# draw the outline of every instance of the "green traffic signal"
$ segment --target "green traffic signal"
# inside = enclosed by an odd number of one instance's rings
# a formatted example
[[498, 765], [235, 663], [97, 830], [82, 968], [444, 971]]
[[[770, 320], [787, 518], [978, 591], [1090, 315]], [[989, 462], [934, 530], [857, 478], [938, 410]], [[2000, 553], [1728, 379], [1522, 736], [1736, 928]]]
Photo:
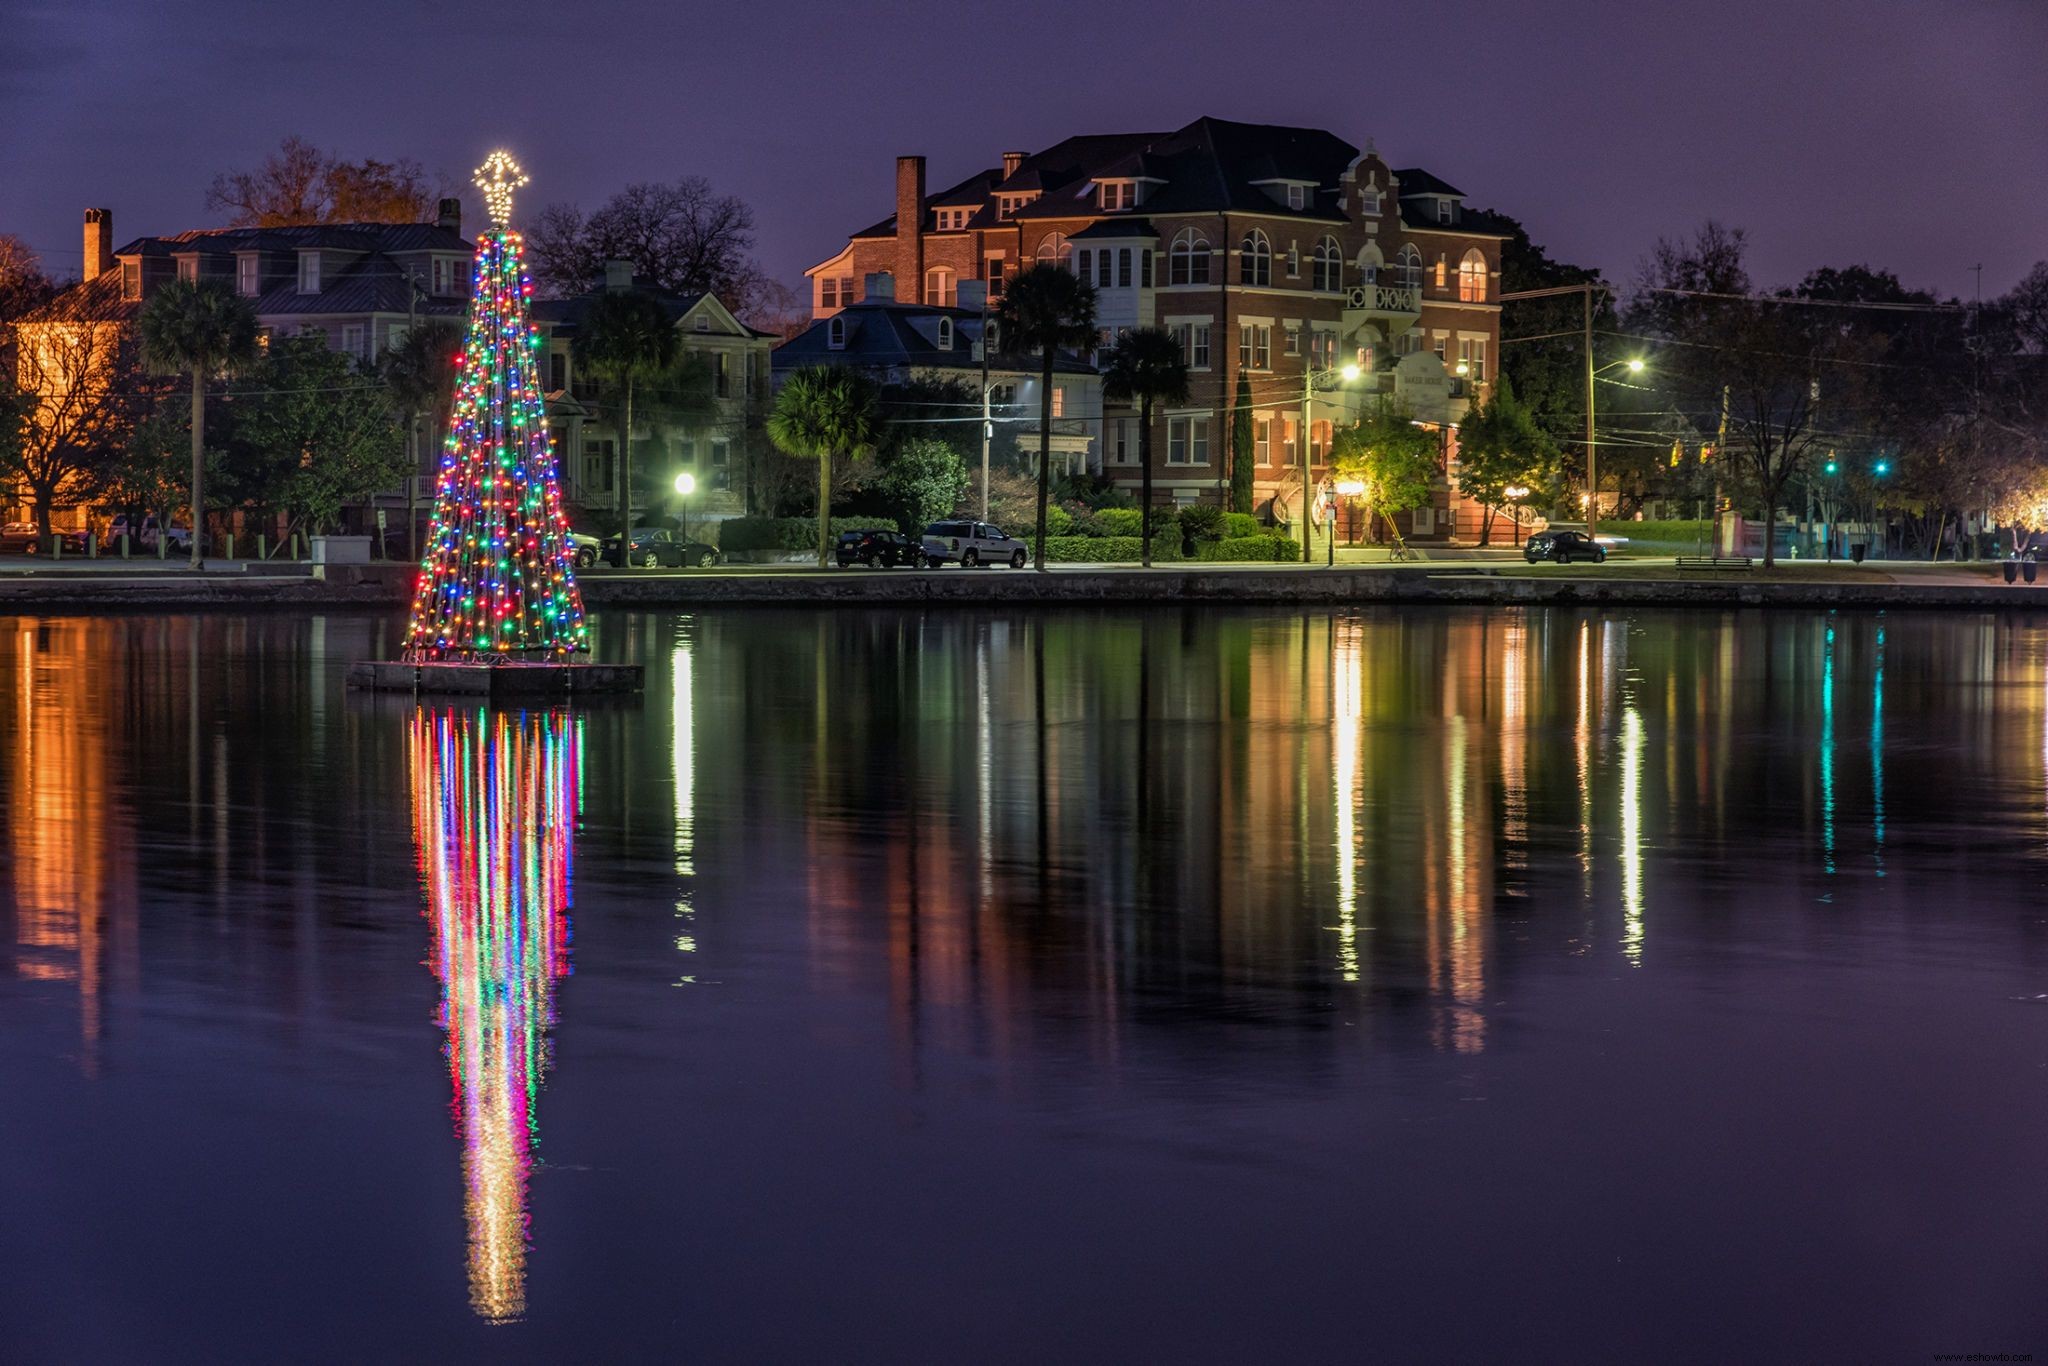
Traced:
[[1885, 460], [1879, 460], [1874, 464], [1873, 471], [1876, 475], [1881, 477], [1887, 475], [1889, 471], [1889, 462]]
[[1835, 459], [1831, 458], [1826, 463], [1824, 469], [1826, 474], [1832, 476], [1838, 473], [1838, 463]]

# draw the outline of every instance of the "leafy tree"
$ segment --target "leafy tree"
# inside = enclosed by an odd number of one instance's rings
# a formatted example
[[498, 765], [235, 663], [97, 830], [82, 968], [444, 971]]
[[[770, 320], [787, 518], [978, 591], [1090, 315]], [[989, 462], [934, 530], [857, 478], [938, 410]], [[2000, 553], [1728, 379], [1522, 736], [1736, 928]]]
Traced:
[[882, 415], [880, 387], [866, 374], [846, 367], [814, 366], [792, 372], [779, 388], [766, 428], [776, 447], [790, 455], [818, 462], [817, 543], [819, 568], [826, 568], [829, 562], [833, 472], [835, 458], [850, 463], [870, 457], [886, 438], [886, 423]]
[[1459, 430], [1459, 489], [1483, 506], [1480, 545], [1488, 545], [1495, 515], [1515, 502], [1506, 491], [1519, 486], [1535, 493], [1547, 493], [1557, 473], [1557, 450], [1547, 434], [1538, 426], [1530, 409], [1516, 398], [1512, 383], [1503, 376], [1483, 406], [1467, 417]]
[[266, 227], [349, 222], [406, 223], [430, 221], [435, 215], [440, 186], [429, 181], [420, 164], [414, 160], [346, 162], [295, 136], [290, 136], [253, 171], [228, 171], [217, 175], [205, 195], [206, 208], [228, 213], [228, 225]]
[[[177, 401], [178, 393], [164, 385], [158, 392], [146, 395], [140, 402], [138, 418], [127, 437], [112, 450], [103, 469], [102, 502], [128, 515], [132, 528], [146, 515], [154, 517], [160, 527], [169, 525], [172, 511], [186, 492], [189, 475], [188, 411]], [[208, 451], [209, 476], [220, 475], [220, 452]], [[223, 481], [211, 476], [208, 484], [219, 488]]]
[[1045, 539], [1050, 486], [1050, 446], [1054, 366], [1059, 350], [1087, 348], [1094, 341], [1096, 304], [1094, 287], [1057, 263], [1043, 262], [1022, 270], [1006, 288], [995, 315], [1006, 344], [1025, 352], [1036, 350], [1041, 358], [1040, 444], [1034, 568], [1043, 573], [1045, 567]]
[[1415, 425], [1406, 409], [1384, 399], [1375, 410], [1335, 432], [1332, 442], [1331, 469], [1335, 479], [1361, 482], [1368, 528], [1375, 513], [1389, 522], [1394, 514], [1420, 506], [1429, 500], [1438, 468], [1439, 438]]
[[405, 443], [388, 389], [363, 372], [348, 354], [330, 349], [320, 336], [275, 339], [260, 364], [248, 368], [228, 393], [232, 412], [230, 458], [249, 482], [245, 491], [286, 513], [289, 530], [302, 529], [313, 535], [334, 530], [345, 507], [393, 486], [405, 471]]
[[421, 471], [420, 433], [423, 422], [430, 432], [445, 429], [452, 407], [462, 343], [462, 330], [445, 319], [431, 319], [411, 329], [398, 346], [388, 349], [377, 363], [396, 409], [404, 421], [409, 471], [406, 481], [407, 517], [406, 545], [409, 558], [418, 556], [415, 482]]
[[738, 196], [716, 194], [707, 180], [692, 175], [670, 184], [638, 183], [629, 185], [588, 216], [572, 204], [556, 203], [543, 209], [527, 233], [529, 256], [542, 287], [559, 297], [582, 293], [600, 284], [609, 260], [631, 261], [637, 275], [673, 293], [713, 292], [742, 315], [785, 305], [749, 256], [754, 242], [754, 213]]
[[631, 445], [635, 384], [664, 372], [675, 364], [679, 347], [675, 328], [665, 308], [651, 295], [638, 289], [606, 292], [593, 303], [579, 327], [573, 346], [577, 364], [592, 373], [613, 400], [617, 439], [617, 527], [622, 536], [632, 529], [632, 478]]
[[[1500, 375], [1511, 381], [1539, 427], [1559, 449], [1583, 443], [1584, 407], [1583, 298], [1577, 293], [1511, 303], [1503, 318]], [[1499, 214], [1510, 233], [1501, 250], [1501, 292], [1506, 293], [1600, 282], [1598, 270], [1555, 260], [1514, 219]], [[1612, 294], [1602, 290], [1594, 297], [1595, 363], [1600, 367], [1619, 357], [1625, 343], [1612, 337], [1618, 326]]]
[[17, 237], [0, 233], [0, 343], [4, 343], [9, 329], [24, 316], [48, 302], [57, 293], [57, 285], [44, 271], [35, 252]]
[[49, 322], [24, 335], [13, 372], [0, 383], [0, 427], [11, 427], [14, 438], [0, 442], [0, 482], [13, 486], [31, 504], [38, 535], [49, 536], [53, 510], [91, 500], [97, 493], [102, 466], [124, 437], [132, 419], [122, 380], [127, 366], [117, 325], [91, 322]]
[[257, 357], [257, 321], [252, 304], [219, 279], [176, 280], [160, 285], [144, 305], [137, 320], [145, 365], [161, 373], [188, 373], [191, 386], [191, 471], [190, 496], [193, 515], [190, 567], [204, 569], [205, 384], [211, 375], [241, 369]]
[[[1141, 477], [1141, 508], [1154, 508], [1152, 443], [1155, 405], [1186, 402], [1189, 390], [1188, 374], [1183, 351], [1171, 332], [1161, 327], [1145, 327], [1122, 333], [1108, 351], [1103, 380], [1105, 398], [1117, 402], [1138, 404]], [[1152, 527], [1149, 516], [1143, 524], [1141, 562], [1146, 568], [1151, 566]], [[1249, 403], [1249, 391], [1240, 375], [1240, 404]]]
[[1243, 514], [1253, 513], [1255, 503], [1255, 471], [1256, 457], [1253, 403], [1249, 377], [1241, 371], [1238, 376], [1232, 428], [1230, 485], [1231, 493], [1231, 511]]
[[929, 437], [914, 437], [899, 443], [881, 480], [881, 490], [895, 508], [899, 525], [907, 534], [915, 535], [931, 522], [951, 512], [972, 486], [965, 462], [951, 444]]

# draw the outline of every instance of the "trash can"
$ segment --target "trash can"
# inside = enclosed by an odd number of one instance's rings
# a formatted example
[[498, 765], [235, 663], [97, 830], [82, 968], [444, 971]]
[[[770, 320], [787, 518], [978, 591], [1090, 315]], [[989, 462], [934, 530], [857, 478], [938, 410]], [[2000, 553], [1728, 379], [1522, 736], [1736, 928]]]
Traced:
[[2002, 571], [2004, 580], [2008, 585], [2016, 583], [2018, 576], [2018, 562], [2009, 558], [2003, 562]]
[[2035, 561], [2031, 559], [2021, 561], [2021, 574], [2024, 582], [2030, 585], [2035, 583], [2038, 567]]
[[1867, 549], [1867, 544], [1857, 543], [1850, 546], [1852, 562], [1856, 564], [1864, 563]]

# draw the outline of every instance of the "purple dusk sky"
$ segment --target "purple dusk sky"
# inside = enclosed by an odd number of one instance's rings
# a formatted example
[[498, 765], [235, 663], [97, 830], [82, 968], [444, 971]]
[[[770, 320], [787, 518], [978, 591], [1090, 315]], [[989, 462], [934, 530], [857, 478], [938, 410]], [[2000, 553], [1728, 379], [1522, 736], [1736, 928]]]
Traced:
[[61, 275], [78, 271], [81, 210], [111, 206], [118, 240], [206, 225], [201, 195], [215, 171], [254, 164], [288, 132], [350, 157], [413, 157], [467, 189], [470, 168], [501, 143], [518, 153], [533, 179], [522, 206], [563, 199], [591, 206], [625, 182], [699, 174], [754, 206], [763, 265], [787, 281], [892, 209], [892, 157], [924, 153], [936, 189], [1014, 149], [1035, 150], [1071, 133], [1173, 128], [1201, 115], [1322, 127], [1451, 180], [1475, 204], [1516, 215], [1551, 252], [1627, 280], [1653, 240], [1716, 216], [1749, 230], [1759, 283], [1790, 283], [1811, 266], [1865, 262], [1895, 270], [1907, 284], [1967, 297], [1980, 261], [1987, 295], [2006, 289], [2048, 251], [2048, 6], [2036, 0], [1729, 0], [1716, 4], [1599, 0], [1573, 5], [1265, 5], [1197, 0], [1031, 5], [903, 0], [888, 6], [785, 0], [773, 4], [368, 0], [316, 7], [281, 0], [0, 0], [0, 231], [21, 235]]

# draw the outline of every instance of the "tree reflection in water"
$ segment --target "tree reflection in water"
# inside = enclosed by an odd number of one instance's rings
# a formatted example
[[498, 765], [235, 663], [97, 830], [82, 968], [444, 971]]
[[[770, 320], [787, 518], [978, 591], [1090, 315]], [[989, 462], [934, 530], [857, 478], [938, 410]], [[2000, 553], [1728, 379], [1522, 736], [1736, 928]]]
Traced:
[[527, 1182], [538, 1138], [536, 1101], [548, 1060], [547, 1028], [554, 1023], [554, 983], [568, 973], [569, 912], [580, 765], [580, 738], [574, 722], [556, 715], [422, 709], [412, 717], [409, 748], [416, 847], [433, 935], [433, 966], [443, 988], [442, 1017], [463, 1151], [472, 1307], [492, 1322], [517, 1319], [525, 1310], [525, 1262], [528, 1239]]

